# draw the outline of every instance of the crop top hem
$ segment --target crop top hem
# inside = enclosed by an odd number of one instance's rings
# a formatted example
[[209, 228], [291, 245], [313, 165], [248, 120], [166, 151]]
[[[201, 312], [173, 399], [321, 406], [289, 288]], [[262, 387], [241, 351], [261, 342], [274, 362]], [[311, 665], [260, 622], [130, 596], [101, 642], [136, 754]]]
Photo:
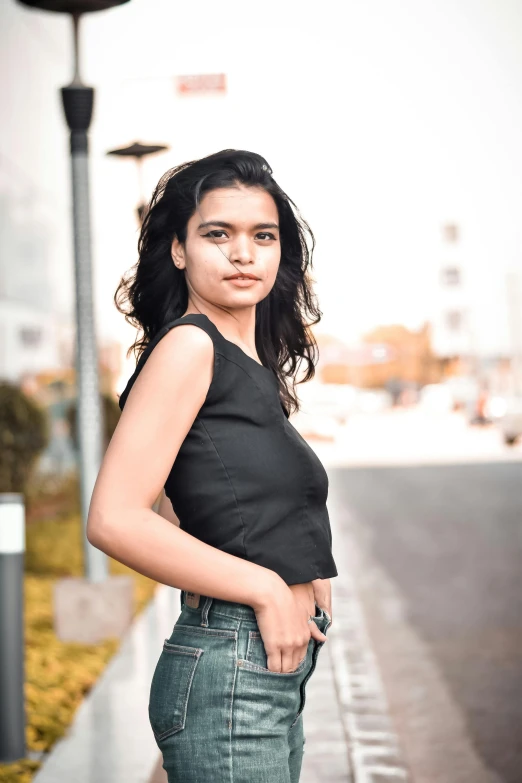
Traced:
[[311, 561], [306, 564], [288, 563], [285, 568], [277, 568], [277, 572], [287, 585], [295, 584], [308, 583], [316, 579], [324, 579], [335, 578], [338, 574], [332, 555], [329, 562], [320, 564], [316, 562]]
[[338, 575], [337, 569], [333, 565], [329, 568], [315, 569], [311, 569], [307, 572], [296, 572], [292, 575], [287, 576], [286, 578], [280, 574], [281, 578], [289, 585], [307, 583], [317, 579], [328, 579], [337, 577]]

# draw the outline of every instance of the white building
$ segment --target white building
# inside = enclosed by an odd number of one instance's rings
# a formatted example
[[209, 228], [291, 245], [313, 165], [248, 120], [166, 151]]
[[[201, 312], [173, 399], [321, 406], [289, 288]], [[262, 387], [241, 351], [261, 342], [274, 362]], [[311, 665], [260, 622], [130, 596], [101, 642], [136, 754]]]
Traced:
[[455, 224], [445, 224], [442, 230], [442, 237], [437, 274], [435, 298], [436, 305], [432, 321], [432, 341], [434, 352], [439, 356], [444, 358], [473, 356], [478, 347], [474, 338], [473, 323], [473, 315], [469, 290], [468, 270], [466, 270], [461, 248], [459, 226]]
[[57, 324], [53, 315], [21, 302], [0, 297], [0, 379], [18, 383], [27, 375], [38, 373], [44, 370], [61, 366], [59, 352]]
[[2, 24], [0, 28], [0, 66], [5, 76], [0, 87], [0, 96], [4, 121], [0, 124], [0, 379], [18, 383], [27, 375], [64, 366], [61, 343], [70, 339], [66, 329], [72, 318], [69, 313], [72, 291], [70, 269], [65, 269], [64, 258], [71, 255], [67, 158], [67, 137], [59, 103], [58, 83], [65, 83], [69, 58], [66, 46], [69, 20], [30, 11], [10, 1], [2, 7]]

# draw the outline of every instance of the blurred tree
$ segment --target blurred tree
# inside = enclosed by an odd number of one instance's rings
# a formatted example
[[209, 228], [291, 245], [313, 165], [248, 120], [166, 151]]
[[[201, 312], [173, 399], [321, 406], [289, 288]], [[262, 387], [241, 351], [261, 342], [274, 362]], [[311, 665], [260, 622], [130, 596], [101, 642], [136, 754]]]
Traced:
[[16, 385], [4, 381], [0, 383], [0, 492], [24, 492], [38, 457], [47, 446], [50, 439], [50, 423], [46, 411]]
[[[101, 394], [103, 410], [103, 421], [104, 425], [103, 440], [103, 451], [105, 452], [114, 432], [121, 413], [118, 403], [113, 396], [105, 394]], [[79, 447], [77, 425], [77, 405], [76, 400], [67, 408], [67, 419], [70, 429], [71, 438], [73, 442], [75, 450], [78, 451]]]

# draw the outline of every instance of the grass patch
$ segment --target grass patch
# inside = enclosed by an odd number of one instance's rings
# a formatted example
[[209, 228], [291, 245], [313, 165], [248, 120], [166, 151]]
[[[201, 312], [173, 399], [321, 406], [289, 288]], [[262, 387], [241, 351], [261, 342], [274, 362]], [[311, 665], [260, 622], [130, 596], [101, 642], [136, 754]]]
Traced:
[[[25, 585], [25, 688], [27, 721], [26, 734], [27, 750], [48, 752], [53, 745], [65, 732], [82, 700], [96, 682], [104, 668], [119, 646], [120, 640], [115, 638], [93, 645], [60, 642], [54, 633], [52, 600], [53, 582], [64, 576], [83, 576], [83, 552], [81, 522], [79, 515], [72, 515], [66, 518], [34, 522], [27, 526], [27, 537]], [[153, 596], [156, 582], [109, 558], [109, 573], [131, 575], [134, 579], [135, 613], [139, 612]], [[12, 764], [0, 764], [0, 783], [29, 783], [40, 766], [40, 762], [26, 759]]]

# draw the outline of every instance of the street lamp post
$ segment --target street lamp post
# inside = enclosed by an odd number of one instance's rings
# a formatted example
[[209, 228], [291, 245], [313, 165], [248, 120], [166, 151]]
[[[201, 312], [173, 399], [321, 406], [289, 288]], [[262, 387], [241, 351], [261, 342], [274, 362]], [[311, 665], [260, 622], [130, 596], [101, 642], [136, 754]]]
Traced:
[[129, 0], [17, 0], [24, 5], [39, 9], [70, 14], [73, 22], [74, 42], [74, 73], [72, 82], [61, 89], [63, 108], [70, 132], [74, 242], [76, 306], [76, 365], [78, 405], [79, 463], [82, 520], [84, 529], [85, 575], [90, 582], [103, 582], [107, 577], [108, 572], [106, 555], [89, 543], [85, 534], [90, 500], [101, 462], [103, 438], [102, 409], [99, 391], [98, 360], [93, 302], [88, 162], [88, 131], [91, 121], [94, 98], [94, 89], [83, 84], [80, 75], [79, 52], [79, 22], [82, 14], [106, 9], [126, 3]]
[[145, 214], [146, 207], [143, 182], [142, 162], [144, 157], [169, 149], [168, 145], [147, 145], [140, 142], [135, 142], [127, 147], [118, 148], [108, 151], [107, 154], [123, 157], [131, 157], [135, 159], [138, 169], [139, 195], [140, 200], [137, 209], [137, 214], [140, 225], [143, 221]]

